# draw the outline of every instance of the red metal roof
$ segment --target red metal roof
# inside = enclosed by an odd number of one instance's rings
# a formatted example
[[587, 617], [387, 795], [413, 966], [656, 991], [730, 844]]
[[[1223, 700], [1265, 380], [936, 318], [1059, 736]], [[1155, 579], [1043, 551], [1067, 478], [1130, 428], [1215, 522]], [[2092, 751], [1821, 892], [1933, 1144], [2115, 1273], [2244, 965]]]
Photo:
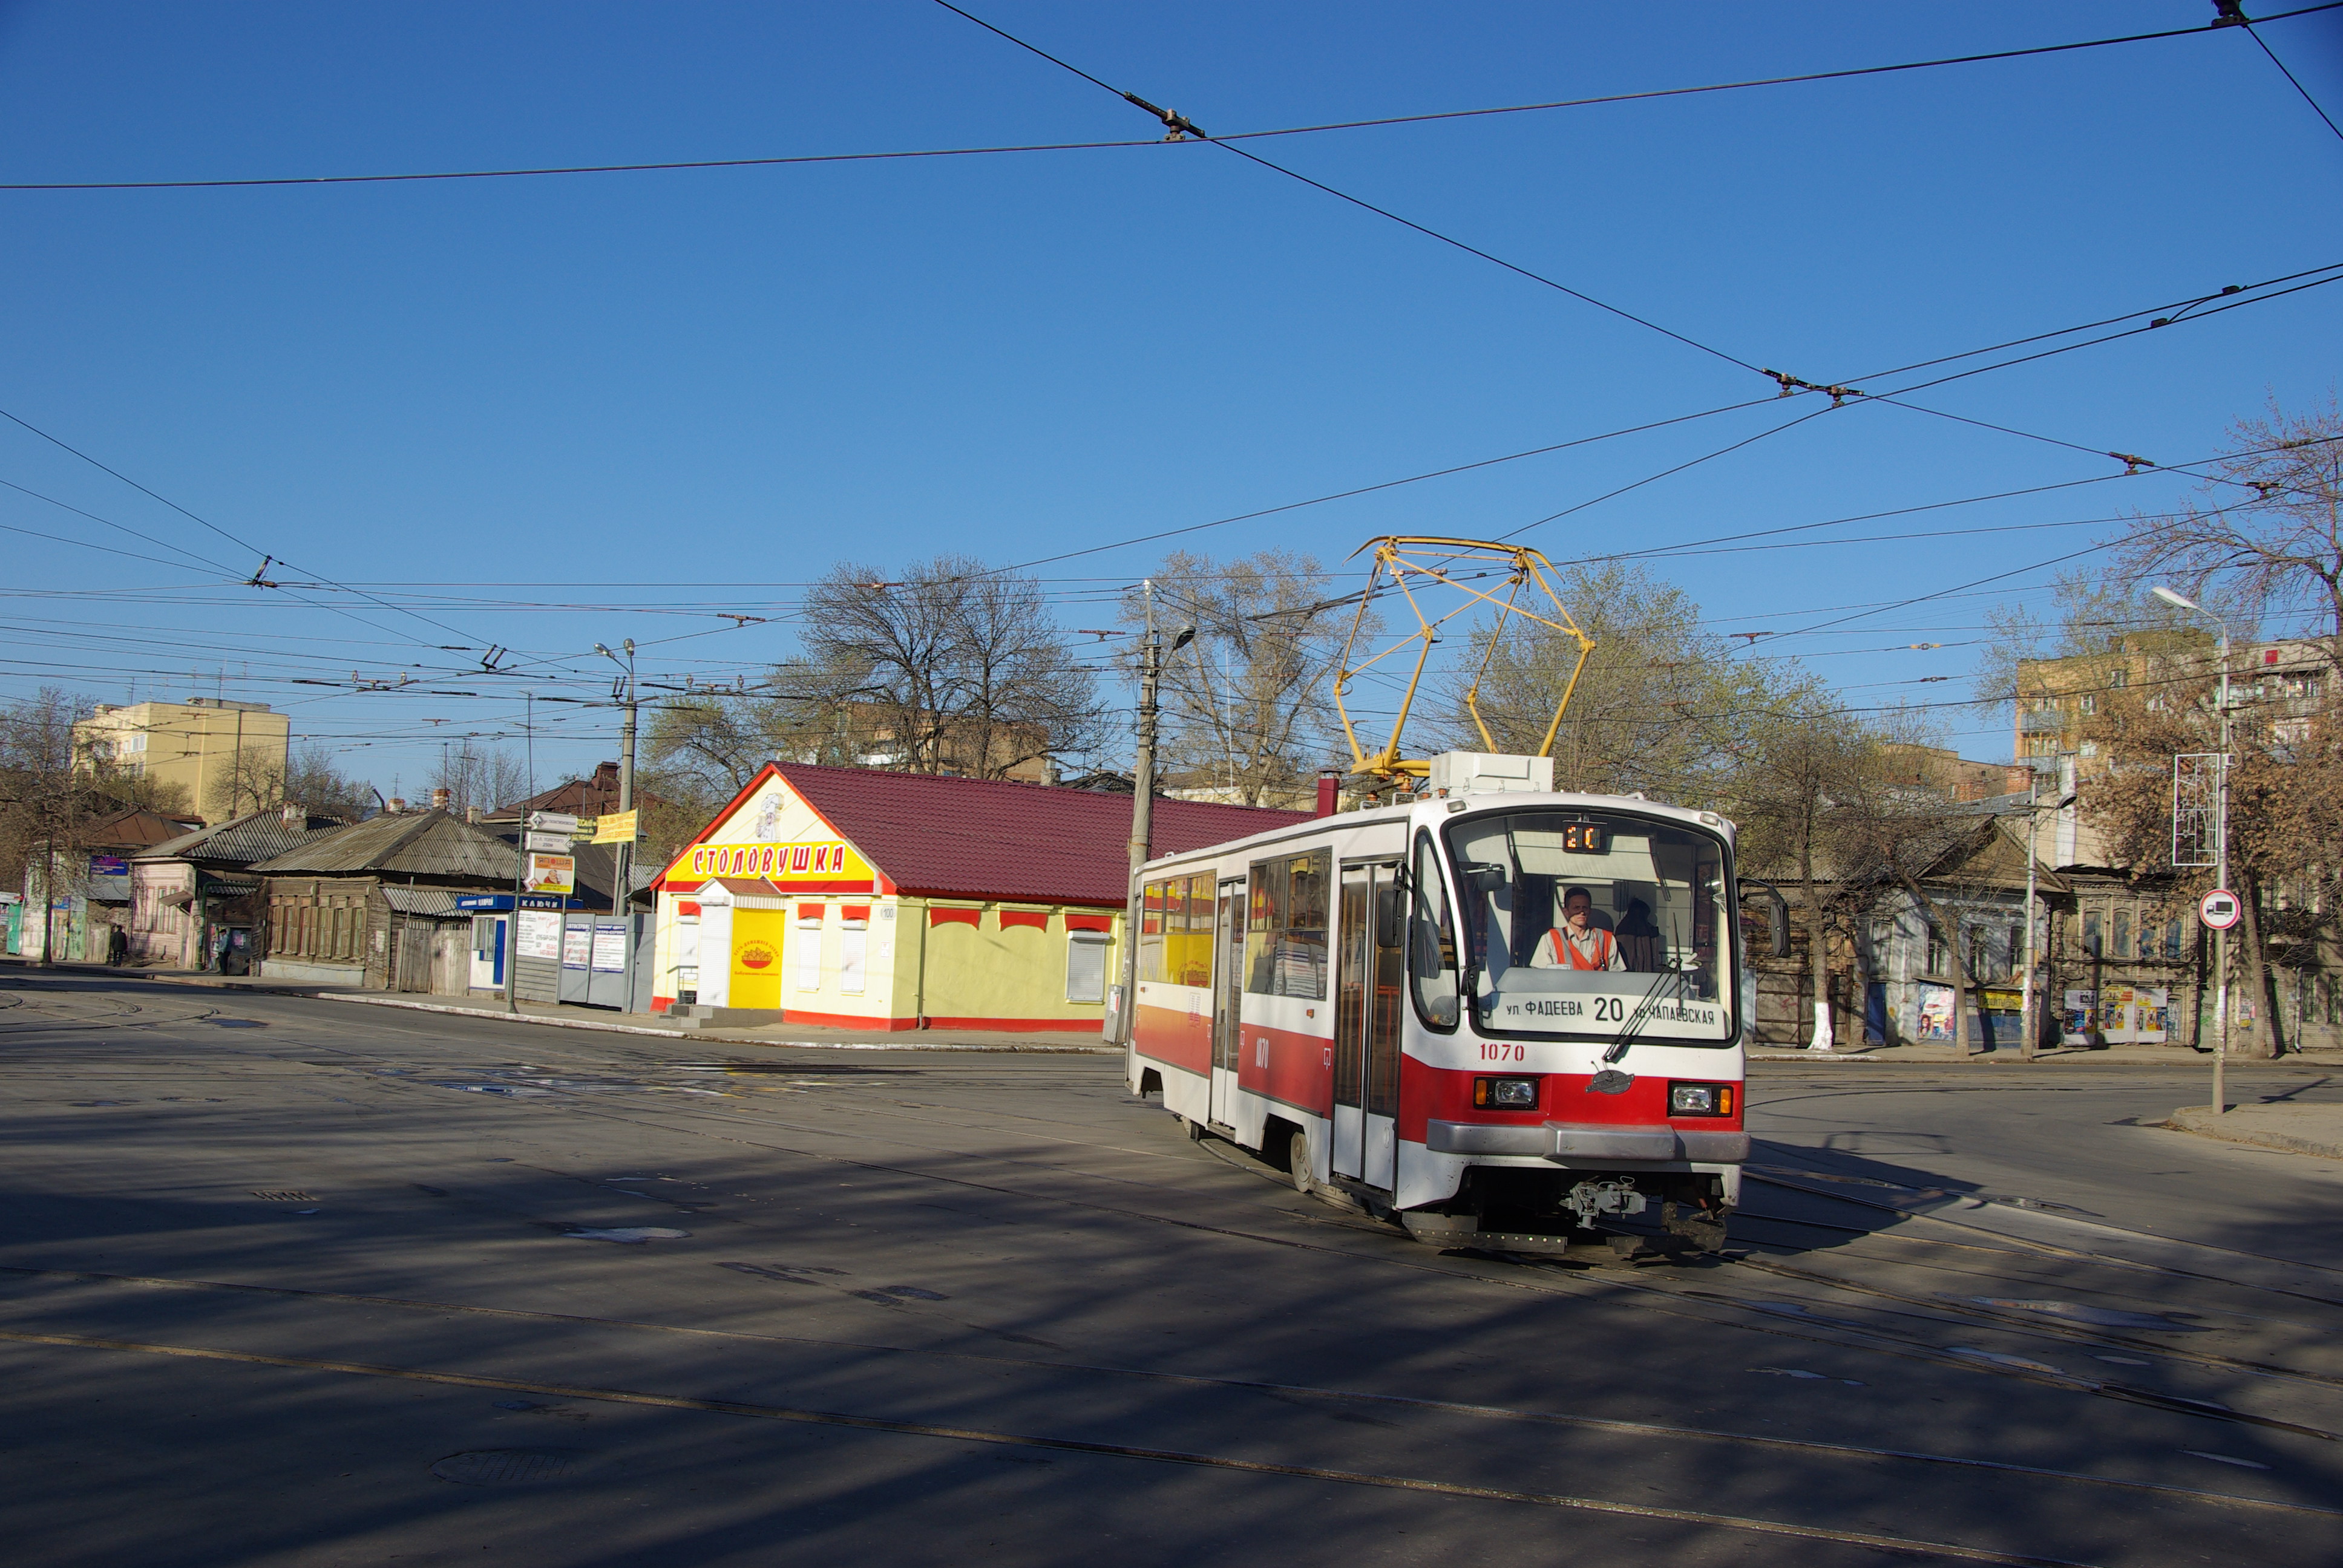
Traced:
[[[781, 777], [904, 892], [1120, 906], [1127, 896], [1131, 797], [1032, 784], [786, 763], [775, 765]], [[1198, 849], [1310, 819], [1312, 813], [1159, 799], [1153, 806], [1152, 852], [1156, 856]]]

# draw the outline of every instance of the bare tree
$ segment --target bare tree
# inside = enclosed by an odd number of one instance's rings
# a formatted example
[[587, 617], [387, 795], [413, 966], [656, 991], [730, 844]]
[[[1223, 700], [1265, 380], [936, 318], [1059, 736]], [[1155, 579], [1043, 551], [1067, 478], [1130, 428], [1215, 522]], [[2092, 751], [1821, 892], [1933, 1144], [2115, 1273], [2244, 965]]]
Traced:
[[502, 748], [478, 748], [468, 739], [443, 749], [441, 759], [431, 777], [431, 789], [449, 790], [449, 809], [461, 816], [475, 806], [486, 811], [518, 802], [529, 794], [529, 779], [522, 760]]
[[[97, 827], [129, 806], [173, 812], [185, 809], [185, 791], [129, 773], [105, 757], [85, 754], [75, 745], [74, 725], [95, 712], [92, 701], [46, 686], [29, 698], [0, 705], [0, 871], [14, 887], [29, 889], [30, 872], [38, 869], [45, 922], [50, 920], [49, 907], [66, 881], [60, 870], [97, 842]], [[44, 963], [55, 961], [55, 944], [45, 928], [43, 938]]]
[[[2296, 716], [2258, 705], [2233, 704], [2228, 829], [2231, 876], [2245, 915], [2242, 940], [2232, 944], [2233, 960], [2242, 960], [2245, 990], [2269, 1025], [2237, 1044], [2242, 1054], [2274, 1055], [2284, 1047], [2272, 959], [2281, 940], [2291, 958], [2305, 963], [2337, 940], [2335, 910], [2343, 896], [2343, 719], [2329, 708]], [[2211, 889], [2209, 869], [2171, 867], [2174, 759], [2217, 749], [2219, 728], [2215, 679], [2199, 658], [2191, 668], [2107, 694], [2085, 732], [2104, 750], [2110, 767], [2086, 801], [2087, 817], [2106, 838], [2110, 859], [2188, 900]]]
[[324, 745], [312, 741], [280, 760], [263, 749], [246, 748], [229, 761], [213, 792], [218, 817], [225, 818], [295, 804], [315, 814], [357, 821], [373, 809], [372, 787], [338, 770]]
[[2326, 409], [2292, 416], [2273, 404], [2260, 418], [2242, 420], [2231, 427], [2236, 454], [2207, 465], [2224, 482], [2207, 487], [2203, 499], [2171, 514], [2137, 517], [2117, 542], [2114, 577], [2129, 588], [2171, 581], [2201, 602], [2234, 606], [2238, 621], [2298, 625], [2321, 639], [2331, 668], [2343, 675], [2343, 409], [2331, 397]]
[[890, 580], [865, 565], [841, 565], [809, 591], [805, 607], [807, 662], [799, 691], [787, 695], [799, 712], [808, 707], [871, 767], [996, 779], [1031, 769], [1030, 765], [1092, 749], [1101, 738], [1102, 715], [1092, 673], [1080, 663], [1052, 622], [1039, 583], [1031, 578], [991, 570], [970, 557], [940, 556]]
[[1804, 976], [1805, 1015], [1819, 1020], [1832, 1004], [1828, 985], [1828, 937], [1834, 908], [1842, 890], [1868, 880], [1875, 869], [1876, 844], [1859, 834], [1847, 834], [1838, 815], [1842, 802], [1867, 795], [1881, 763], [1878, 737], [1825, 710], [1809, 709], [1777, 714], [1748, 733], [1729, 785], [1726, 809], [1743, 827], [1739, 859], [1751, 869], [1796, 882], [1807, 940]]
[[[1812, 711], [1819, 701], [1815, 684], [1794, 668], [1770, 660], [1735, 658], [1724, 638], [1700, 630], [1701, 608], [1688, 596], [1640, 566], [1614, 563], [1599, 567], [1574, 564], [1558, 574], [1557, 591], [1595, 646], [1580, 675], [1555, 739], [1555, 785], [1562, 789], [1650, 795], [1676, 803], [1707, 801], [1728, 790], [1746, 760], [1752, 738]], [[1475, 671], [1481, 671], [1478, 707], [1501, 750], [1536, 752], [1579, 660], [1576, 639], [1538, 622], [1515, 618], [1493, 648], [1488, 628], [1475, 630], [1467, 668], [1450, 677], [1444, 740], [1459, 748], [1478, 749], [1483, 743], [1464, 708], [1464, 695]]]
[[[1291, 804], [1308, 795], [1319, 768], [1338, 759], [1339, 730], [1332, 719], [1327, 686], [1356, 608], [1349, 599], [1329, 598], [1329, 579], [1315, 558], [1290, 551], [1267, 550], [1225, 562], [1179, 551], [1166, 558], [1151, 578], [1161, 622], [1192, 624], [1196, 636], [1187, 648], [1167, 655], [1160, 681], [1165, 717], [1161, 752], [1166, 776], [1217, 790], [1246, 805]], [[1121, 617], [1127, 625], [1145, 624], [1145, 595], [1127, 594]]]

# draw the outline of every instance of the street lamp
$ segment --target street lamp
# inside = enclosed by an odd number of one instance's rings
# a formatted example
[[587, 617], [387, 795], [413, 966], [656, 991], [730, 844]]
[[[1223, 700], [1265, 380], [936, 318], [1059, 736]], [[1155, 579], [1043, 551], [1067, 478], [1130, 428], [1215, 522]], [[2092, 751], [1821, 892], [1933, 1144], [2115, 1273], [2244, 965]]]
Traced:
[[[2217, 697], [2220, 753], [2217, 769], [2216, 880], [2222, 890], [2228, 888], [2227, 832], [2228, 779], [2232, 738], [2232, 714], [2229, 680], [2230, 637], [2227, 619], [2166, 585], [2156, 585], [2150, 590], [2154, 598], [2176, 608], [2206, 616], [2219, 627], [2219, 681]], [[2228, 991], [2227, 933], [2226, 929], [2215, 930], [2217, 1024], [2214, 1067], [2213, 1113], [2225, 1113], [2225, 1067], [2230, 1024]]]

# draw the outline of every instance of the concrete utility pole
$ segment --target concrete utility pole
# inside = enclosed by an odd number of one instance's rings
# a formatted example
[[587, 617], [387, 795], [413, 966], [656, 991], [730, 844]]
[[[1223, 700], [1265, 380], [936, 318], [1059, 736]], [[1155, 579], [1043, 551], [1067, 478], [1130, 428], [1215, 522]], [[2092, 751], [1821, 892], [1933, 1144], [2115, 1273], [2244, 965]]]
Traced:
[[[621, 642], [626, 656], [623, 661], [606, 646], [597, 643], [595, 650], [622, 666], [625, 672], [616, 693], [623, 708], [619, 766], [619, 812], [634, 809], [633, 785], [637, 746], [639, 701], [634, 661], [636, 644], [628, 638]], [[633, 844], [629, 841], [619, 844], [614, 858], [617, 868], [613, 915], [625, 916]]]
[[1154, 784], [1154, 755], [1159, 717], [1158, 692], [1161, 658], [1161, 634], [1151, 626], [1142, 638], [1131, 830], [1128, 847], [1131, 881], [1128, 895], [1123, 950], [1121, 954], [1121, 1002], [1117, 1022], [1121, 1041], [1131, 1039], [1135, 1001], [1138, 948], [1142, 909], [1137, 873], [1151, 854], [1151, 799]]

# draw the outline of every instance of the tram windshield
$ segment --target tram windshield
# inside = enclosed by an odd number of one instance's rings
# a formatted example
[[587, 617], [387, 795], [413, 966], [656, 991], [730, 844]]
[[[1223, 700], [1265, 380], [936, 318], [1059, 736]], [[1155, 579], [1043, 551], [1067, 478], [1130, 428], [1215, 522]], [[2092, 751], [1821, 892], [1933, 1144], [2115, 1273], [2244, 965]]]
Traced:
[[1592, 1036], [1725, 1045], [1735, 1032], [1725, 849], [1718, 837], [1625, 815], [1564, 808], [1463, 819], [1446, 829], [1463, 931], [1463, 986], [1479, 1028], [1498, 1034]]

